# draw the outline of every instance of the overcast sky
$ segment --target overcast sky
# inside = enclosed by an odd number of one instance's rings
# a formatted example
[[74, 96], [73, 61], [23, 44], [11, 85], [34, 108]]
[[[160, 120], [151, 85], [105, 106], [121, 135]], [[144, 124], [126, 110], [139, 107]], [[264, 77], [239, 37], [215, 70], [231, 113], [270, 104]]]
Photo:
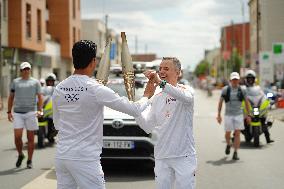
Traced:
[[169, 56], [177, 56], [181, 61], [183, 67], [189, 67], [194, 70], [195, 65], [203, 58], [205, 49], [212, 49], [216, 47], [220, 47], [220, 32], [222, 26], [230, 25], [232, 21], [235, 23], [239, 23], [243, 21], [242, 10], [242, 1], [243, 3], [245, 12], [244, 17], [245, 22], [249, 20], [248, 5], [248, 0], [81, 0], [82, 19], [87, 19], [94, 18], [104, 20], [106, 14], [109, 14], [109, 27], [115, 30], [119, 35], [121, 31], [126, 32], [127, 40], [131, 53], [135, 53], [135, 36], [137, 36], [138, 42], [138, 53], [145, 53], [146, 48], [148, 53], [156, 53], [158, 57]]

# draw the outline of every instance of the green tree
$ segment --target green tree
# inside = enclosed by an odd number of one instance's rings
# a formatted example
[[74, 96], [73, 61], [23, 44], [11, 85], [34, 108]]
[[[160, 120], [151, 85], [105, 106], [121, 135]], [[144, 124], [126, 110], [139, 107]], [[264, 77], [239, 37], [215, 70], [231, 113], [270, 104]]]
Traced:
[[209, 63], [205, 60], [201, 60], [203, 61], [200, 61], [196, 67], [194, 72], [197, 77], [199, 77], [201, 75], [208, 75], [209, 73]]
[[242, 60], [240, 55], [235, 48], [234, 50], [233, 48], [233, 51], [230, 61], [231, 62], [230, 69], [231, 72], [238, 72], [239, 74], [240, 70], [242, 64]]

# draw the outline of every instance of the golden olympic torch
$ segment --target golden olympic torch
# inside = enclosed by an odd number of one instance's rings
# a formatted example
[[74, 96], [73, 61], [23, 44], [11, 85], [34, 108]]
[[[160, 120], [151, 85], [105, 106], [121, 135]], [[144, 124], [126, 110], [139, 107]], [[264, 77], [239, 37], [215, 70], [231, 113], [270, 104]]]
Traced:
[[130, 101], [134, 101], [135, 99], [135, 78], [133, 65], [132, 60], [127, 43], [125, 32], [121, 32], [122, 44], [121, 56], [122, 68], [123, 75], [124, 81], [125, 86], [128, 97], [128, 98]]
[[109, 38], [107, 42], [107, 44], [105, 48], [104, 53], [100, 61], [99, 66], [96, 77], [96, 80], [100, 83], [104, 85], [106, 85], [108, 80], [110, 69], [110, 54], [111, 38]]

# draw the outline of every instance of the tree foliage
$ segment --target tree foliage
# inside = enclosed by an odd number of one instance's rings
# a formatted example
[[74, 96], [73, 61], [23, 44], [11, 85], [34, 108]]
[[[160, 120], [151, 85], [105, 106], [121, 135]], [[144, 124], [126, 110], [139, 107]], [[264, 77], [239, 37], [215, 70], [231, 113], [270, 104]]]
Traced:
[[209, 71], [209, 63], [205, 60], [203, 60], [199, 62], [195, 69], [194, 74], [198, 77], [201, 75], [208, 75]]
[[226, 61], [227, 60], [222, 59], [221, 64], [220, 63], [218, 70], [222, 73], [219, 73], [219, 76], [224, 75], [226, 79], [231, 72], [236, 72], [240, 73], [240, 69], [242, 65], [242, 59], [240, 55], [235, 48], [234, 50], [233, 48], [233, 53], [231, 54], [230, 59]]

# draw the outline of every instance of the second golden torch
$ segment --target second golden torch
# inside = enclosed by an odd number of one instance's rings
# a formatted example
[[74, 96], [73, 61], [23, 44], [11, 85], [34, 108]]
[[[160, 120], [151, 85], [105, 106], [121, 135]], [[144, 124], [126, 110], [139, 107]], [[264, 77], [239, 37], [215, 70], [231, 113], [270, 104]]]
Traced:
[[122, 68], [123, 75], [124, 81], [125, 86], [129, 101], [135, 101], [135, 77], [133, 65], [131, 55], [130, 55], [127, 43], [125, 32], [121, 32], [122, 44], [121, 56]]
[[110, 69], [110, 52], [111, 38], [109, 38], [106, 45], [104, 52], [100, 61], [98, 71], [96, 77], [97, 81], [102, 84], [105, 85], [106, 85], [108, 80]]

